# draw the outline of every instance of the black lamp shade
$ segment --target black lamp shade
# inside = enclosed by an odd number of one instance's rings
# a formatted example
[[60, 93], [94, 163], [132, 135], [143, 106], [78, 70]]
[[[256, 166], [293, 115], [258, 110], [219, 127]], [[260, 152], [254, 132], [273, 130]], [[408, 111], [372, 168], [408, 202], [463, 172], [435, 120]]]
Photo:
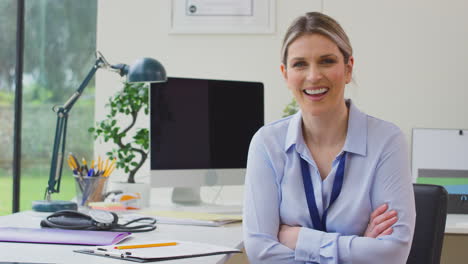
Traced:
[[154, 59], [150, 58], [143, 58], [138, 60], [128, 68], [127, 81], [131, 83], [146, 82], [154, 83], [155, 82], [166, 82], [167, 80], [166, 72], [162, 64], [158, 61]]

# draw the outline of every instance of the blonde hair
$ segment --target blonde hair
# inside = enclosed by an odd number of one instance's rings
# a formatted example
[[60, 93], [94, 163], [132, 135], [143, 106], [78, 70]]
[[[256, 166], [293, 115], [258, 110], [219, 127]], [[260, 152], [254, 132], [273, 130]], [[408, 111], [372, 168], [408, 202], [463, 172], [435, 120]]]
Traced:
[[323, 35], [333, 41], [338, 47], [344, 58], [344, 62], [347, 63], [353, 52], [351, 44], [348, 37], [338, 22], [332, 18], [320, 12], [309, 12], [295, 19], [288, 29], [284, 38], [281, 53], [281, 60], [284, 65], [287, 66], [288, 49], [291, 43], [301, 36], [314, 33]]

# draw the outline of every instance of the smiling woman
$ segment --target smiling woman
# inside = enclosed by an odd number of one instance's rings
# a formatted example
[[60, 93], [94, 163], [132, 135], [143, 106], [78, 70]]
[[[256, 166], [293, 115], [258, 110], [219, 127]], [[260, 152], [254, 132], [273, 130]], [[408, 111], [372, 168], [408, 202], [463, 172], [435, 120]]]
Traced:
[[345, 84], [350, 83], [354, 59], [351, 55], [346, 62], [344, 57], [335, 43], [327, 37], [320, 34], [308, 34], [298, 37], [295, 41], [289, 45], [288, 52], [288, 58], [285, 64], [281, 64], [281, 70], [289, 88], [298, 102], [305, 109], [304, 114], [307, 114], [307, 118], [312, 118], [324, 114], [334, 112], [338, 115], [345, 116], [347, 111], [343, 100]]
[[288, 87], [299, 105], [300, 111], [294, 115], [269, 124], [260, 129], [252, 139], [248, 156], [244, 205], [244, 241], [247, 254], [251, 263], [288, 263], [305, 262], [328, 263], [405, 263], [409, 253], [415, 221], [415, 206], [405, 138], [401, 130], [391, 123], [369, 116], [359, 111], [353, 102], [344, 98], [344, 89], [351, 80], [354, 63], [350, 42], [340, 25], [335, 20], [321, 13], [311, 12], [295, 20], [286, 33], [283, 46], [281, 72]]

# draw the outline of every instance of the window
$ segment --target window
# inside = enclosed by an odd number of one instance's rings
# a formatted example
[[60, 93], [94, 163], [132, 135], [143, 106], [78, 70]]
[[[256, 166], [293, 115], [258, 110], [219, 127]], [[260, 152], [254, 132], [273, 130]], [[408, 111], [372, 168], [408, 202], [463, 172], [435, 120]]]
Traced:
[[[56, 115], [52, 110], [52, 106], [64, 104], [78, 87], [95, 61], [96, 41], [97, 0], [63, 0], [59, 1], [49, 0], [25, 0], [25, 7], [23, 90], [21, 176], [20, 210], [31, 210], [32, 201], [44, 199], [44, 193], [47, 185], [56, 123]], [[66, 146], [66, 153], [72, 152], [79, 157], [91, 157], [93, 152], [93, 137], [86, 131], [94, 123], [94, 79], [88, 86], [80, 99], [70, 112], [67, 131]], [[9, 24], [0, 23], [0, 27], [8, 27], [6, 31], [2, 28], [0, 39], [7, 36], [3, 32], [12, 32], [7, 47], [0, 49], [0, 58], [4, 67], [6, 62], [15, 61], [16, 10], [0, 8], [0, 20], [6, 20], [5, 16], [12, 18], [7, 21]], [[6, 185], [0, 182], [1, 188], [11, 189], [11, 162], [13, 136], [1, 146], [8, 146], [0, 155], [0, 181], [6, 179]], [[74, 180], [66, 162], [64, 162], [62, 181], [59, 194], [53, 195], [53, 199], [70, 200], [75, 194]], [[14, 65], [8, 69], [0, 68], [0, 106], [12, 110], [13, 98], [7, 103], [2, 103], [2, 94], [14, 97], [14, 79], [2, 86], [14, 70]], [[11, 191], [5, 196], [2, 189], [0, 199], [0, 214], [11, 213]], [[0, 126], [0, 133], [10, 133], [14, 129]], [[3, 108], [0, 112], [1, 123], [5, 117], [12, 119], [13, 113], [4, 117]], [[7, 5], [5, 1], [1, 0], [0, 5]], [[14, 122], [6, 120], [12, 127]], [[13, 6], [16, 1], [8, 1]]]
[[12, 170], [13, 148], [14, 112], [15, 63], [16, 49], [16, 26], [17, 0], [0, 0], [0, 7], [0, 40], [1, 45], [0, 52], [0, 128], [0, 216], [11, 212], [12, 200]]

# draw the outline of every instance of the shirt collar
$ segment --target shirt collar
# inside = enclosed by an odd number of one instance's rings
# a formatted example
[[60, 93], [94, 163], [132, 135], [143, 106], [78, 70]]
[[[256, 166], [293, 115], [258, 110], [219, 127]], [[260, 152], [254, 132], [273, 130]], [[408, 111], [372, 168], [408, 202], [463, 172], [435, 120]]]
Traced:
[[[346, 99], [346, 103], [349, 107], [349, 114], [347, 134], [345, 143], [343, 149], [345, 151], [365, 156], [367, 153], [367, 115], [361, 112], [350, 99]], [[302, 134], [302, 115], [300, 110], [298, 113], [294, 114], [289, 123], [286, 138], [284, 150], [287, 151], [295, 144], [300, 153], [305, 146]]]
[[300, 110], [295, 114], [294, 114], [290, 120], [288, 127], [287, 136], [286, 134], [285, 149], [283, 150], [288, 151], [294, 144], [300, 145], [304, 145], [303, 137], [301, 127], [302, 129], [302, 115]]
[[367, 121], [367, 115], [360, 111], [350, 99], [346, 101], [349, 106], [349, 112], [348, 127], [346, 139], [345, 144], [343, 150], [349, 152], [355, 153], [364, 156], [367, 154], [367, 134], [368, 130]]

